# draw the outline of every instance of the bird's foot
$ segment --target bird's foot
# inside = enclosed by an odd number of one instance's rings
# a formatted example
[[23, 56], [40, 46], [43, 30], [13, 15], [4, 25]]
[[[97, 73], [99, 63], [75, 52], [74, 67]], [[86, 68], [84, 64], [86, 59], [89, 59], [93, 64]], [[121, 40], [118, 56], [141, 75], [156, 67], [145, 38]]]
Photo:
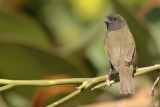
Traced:
[[138, 66], [134, 67], [133, 66], [133, 71], [137, 71], [135, 70], [138, 69]]
[[107, 77], [106, 82], [107, 86], [110, 87], [111, 86], [110, 81], [109, 77], [108, 79]]

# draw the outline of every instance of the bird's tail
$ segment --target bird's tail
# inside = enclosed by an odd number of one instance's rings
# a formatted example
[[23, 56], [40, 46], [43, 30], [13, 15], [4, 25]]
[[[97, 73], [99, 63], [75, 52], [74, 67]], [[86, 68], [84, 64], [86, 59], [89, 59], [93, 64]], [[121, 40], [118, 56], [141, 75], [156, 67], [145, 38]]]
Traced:
[[127, 66], [123, 64], [124, 65], [119, 65], [121, 66], [120, 69], [119, 73], [120, 83], [120, 93], [123, 94], [134, 94], [135, 93], [135, 89], [132, 78], [133, 70], [133, 65]]

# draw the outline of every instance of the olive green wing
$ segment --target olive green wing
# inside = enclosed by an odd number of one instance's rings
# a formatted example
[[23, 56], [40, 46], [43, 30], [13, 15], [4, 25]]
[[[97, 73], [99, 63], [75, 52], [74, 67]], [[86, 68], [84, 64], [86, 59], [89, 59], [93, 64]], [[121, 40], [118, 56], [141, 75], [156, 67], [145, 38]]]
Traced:
[[104, 45], [108, 58], [113, 66], [116, 70], [117, 71], [119, 71], [120, 61], [122, 57], [126, 63], [127, 66], [128, 64], [128, 67], [131, 63], [132, 64], [136, 51], [135, 50], [135, 44], [134, 39], [131, 33], [128, 28], [128, 26], [125, 27], [119, 30], [107, 32], [107, 33], [104, 40]]
[[[127, 66], [131, 65], [135, 57], [136, 53], [136, 47], [134, 39], [131, 33], [132, 32], [130, 32], [128, 27], [127, 27], [123, 29], [125, 32], [124, 34], [123, 32], [123, 36], [126, 40], [123, 41], [121, 45], [123, 48], [122, 47], [122, 52], [124, 56], [124, 59], [126, 63], [126, 65], [129, 65]], [[126, 43], [125, 41], [127, 41]]]

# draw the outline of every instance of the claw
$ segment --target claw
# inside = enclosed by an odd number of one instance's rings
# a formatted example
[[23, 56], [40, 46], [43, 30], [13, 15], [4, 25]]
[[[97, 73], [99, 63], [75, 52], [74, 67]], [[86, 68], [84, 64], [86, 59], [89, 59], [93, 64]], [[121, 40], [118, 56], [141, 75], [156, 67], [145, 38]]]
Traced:
[[111, 86], [109, 78], [107, 78], [106, 82], [108, 87], [110, 87]]
[[107, 79], [106, 82], [108, 87], [112, 86], [111, 85], [110, 82], [111, 81]]
[[110, 72], [106, 80], [107, 86], [110, 87], [111, 86], [110, 82], [110, 78], [112, 71], [111, 67], [110, 69]]

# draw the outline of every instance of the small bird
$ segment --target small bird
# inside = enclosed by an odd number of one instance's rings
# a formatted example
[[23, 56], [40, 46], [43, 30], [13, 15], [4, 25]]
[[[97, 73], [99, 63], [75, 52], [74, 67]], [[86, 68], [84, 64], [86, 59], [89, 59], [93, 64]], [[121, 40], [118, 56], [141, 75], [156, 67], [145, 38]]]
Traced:
[[135, 58], [136, 52], [136, 47], [134, 39], [128, 27], [127, 23], [123, 17], [121, 15], [117, 14], [109, 14], [104, 21], [105, 22], [107, 27], [107, 31], [104, 38], [104, 47], [107, 55], [110, 62], [110, 73], [106, 81], [109, 86], [110, 84], [109, 79], [111, 74], [114, 69], [118, 72], [119, 72], [120, 86], [120, 94], [133, 94], [135, 93], [135, 89], [132, 78], [133, 72], [133, 59]]

